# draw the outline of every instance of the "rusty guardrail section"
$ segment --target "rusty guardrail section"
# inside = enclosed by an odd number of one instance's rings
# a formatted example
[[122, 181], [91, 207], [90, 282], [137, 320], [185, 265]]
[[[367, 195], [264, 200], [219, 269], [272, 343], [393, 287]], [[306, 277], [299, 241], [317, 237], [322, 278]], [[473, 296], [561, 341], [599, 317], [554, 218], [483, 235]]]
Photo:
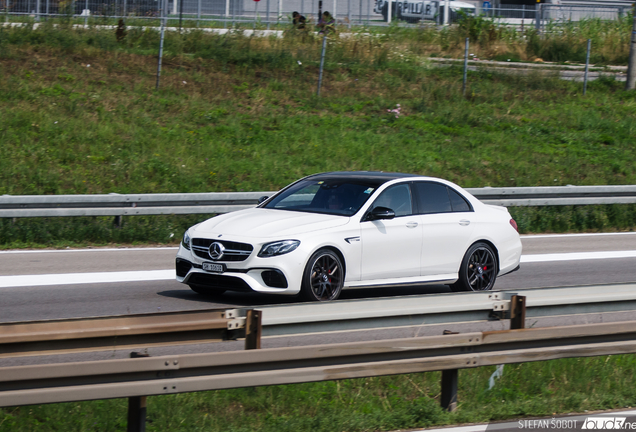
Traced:
[[83, 351], [98, 351], [110, 348], [120, 349], [130, 347], [214, 342], [226, 340], [235, 336], [235, 332], [245, 327], [245, 315], [237, 310], [204, 310], [196, 311], [157, 313], [119, 316], [9, 323], [0, 323], [0, 358], [20, 356], [56, 354]]
[[143, 358], [0, 368], [0, 407], [98, 399], [132, 397], [269, 385], [300, 383], [432, 371], [444, 371], [483, 366], [555, 359], [632, 353], [636, 353], [636, 321], [458, 334], [366, 342], [254, 350], [247, 355], [235, 352]]

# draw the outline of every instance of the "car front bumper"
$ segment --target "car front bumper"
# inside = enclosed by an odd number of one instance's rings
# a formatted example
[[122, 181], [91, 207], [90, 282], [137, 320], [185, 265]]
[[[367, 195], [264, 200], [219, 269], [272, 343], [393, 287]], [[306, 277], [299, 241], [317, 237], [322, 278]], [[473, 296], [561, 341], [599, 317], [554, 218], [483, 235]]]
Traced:
[[203, 262], [217, 262], [200, 258], [191, 251], [180, 245], [176, 258], [176, 280], [181, 283], [226, 290], [239, 291], [252, 291], [264, 293], [271, 293], [292, 295], [299, 294], [305, 261], [300, 260], [301, 251], [294, 251], [288, 254], [273, 257], [259, 258], [254, 251], [245, 261], [235, 262], [223, 262], [226, 268], [224, 272], [211, 272], [202, 269]]

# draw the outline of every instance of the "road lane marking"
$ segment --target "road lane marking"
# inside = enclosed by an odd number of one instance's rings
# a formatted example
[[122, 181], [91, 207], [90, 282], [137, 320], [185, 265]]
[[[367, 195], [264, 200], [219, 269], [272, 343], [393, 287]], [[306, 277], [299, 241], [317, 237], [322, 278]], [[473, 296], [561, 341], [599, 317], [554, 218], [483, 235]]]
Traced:
[[138, 271], [108, 272], [80, 273], [33, 275], [0, 276], [0, 288], [38, 286], [63, 285], [78, 284], [109, 283], [149, 281], [171, 280], [175, 280], [175, 269], [168, 270]]
[[134, 248], [119, 248], [79, 249], [71, 249], [49, 250], [48, 249], [42, 250], [10, 250], [0, 251], [0, 254], [17, 254], [40, 253], [70, 253], [99, 252], [117, 252], [140, 251], [153, 251], [158, 250], [165, 251], [174, 250], [174, 251], [178, 250], [178, 247], [146, 247]]
[[590, 260], [607, 259], [634, 258], [636, 257], [636, 250], [630, 251], [608, 251], [586, 252], [560, 253], [542, 254], [522, 255], [521, 259], [521, 263], [555, 262], [564, 261]]
[[[168, 270], [134, 271], [110, 272], [75, 273], [32, 275], [0, 276], [0, 288], [19, 287], [61, 285], [129, 282], [175, 280], [175, 269]], [[586, 260], [613, 259], [636, 258], [636, 250], [624, 251], [584, 252], [523, 255], [521, 259], [521, 264]]]
[[619, 232], [617, 233], [588, 233], [566, 234], [540, 234], [536, 235], [532, 234], [526, 234], [520, 236], [522, 240], [531, 239], [561, 238], [584, 237], [612, 236], [636, 235], [636, 232]]

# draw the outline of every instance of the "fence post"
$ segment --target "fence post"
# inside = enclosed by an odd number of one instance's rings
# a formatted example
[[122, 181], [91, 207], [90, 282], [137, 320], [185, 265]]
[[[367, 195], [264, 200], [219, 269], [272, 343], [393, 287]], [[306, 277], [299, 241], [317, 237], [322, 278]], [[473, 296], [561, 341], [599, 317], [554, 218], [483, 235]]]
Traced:
[[589, 64], [591, 47], [591, 39], [588, 39], [587, 44], [587, 51], [585, 68], [584, 79], [583, 95], [586, 96], [586, 92], [588, 77]]
[[539, 33], [541, 29], [541, 17], [542, 5], [543, 4], [539, 3], [536, 5], [535, 14], [535, 28]]
[[230, 0], [226, 0], [226, 10], [224, 24], [224, 28], [228, 28], [227, 27], [230, 21]]
[[164, 19], [166, 11], [167, 5], [167, 0], [163, 0], [162, 5], [160, 16], [161, 16], [160, 44], [158, 60], [157, 72], [156, 85], [156, 90], [159, 90], [162, 61], [163, 49], [164, 42], [165, 24]]
[[636, 86], [636, 4], [633, 11], [633, 26], [630, 41], [630, 51], [625, 90], [634, 90]]
[[469, 50], [469, 40], [468, 36], [465, 40], [465, 55], [464, 62], [463, 81], [462, 92], [464, 97], [466, 94], [467, 71], [468, 54]]
[[521, 329], [525, 328], [526, 302], [526, 296], [512, 295], [511, 299], [510, 310], [510, 329]]
[[317, 92], [317, 96], [319, 97], [322, 83], [323, 70], [324, 66], [324, 62], [326, 47], [327, 33], [328, 29], [324, 29], [325, 33], [323, 37], [323, 42], [322, 46], [321, 59], [320, 63], [319, 76]]

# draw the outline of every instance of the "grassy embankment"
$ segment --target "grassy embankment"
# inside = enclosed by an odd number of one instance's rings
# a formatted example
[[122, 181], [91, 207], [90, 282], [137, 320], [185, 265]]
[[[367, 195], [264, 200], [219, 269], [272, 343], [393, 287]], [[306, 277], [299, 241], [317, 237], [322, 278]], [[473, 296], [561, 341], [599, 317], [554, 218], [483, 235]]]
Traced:
[[[636, 96], [622, 91], [622, 84], [606, 79], [590, 83], [588, 96], [581, 97], [581, 85], [538, 75], [509, 76], [485, 72], [470, 73], [468, 97], [461, 97], [461, 71], [429, 67], [425, 56], [459, 53], [464, 36], [458, 27], [442, 33], [394, 28], [386, 35], [335, 41], [329, 44], [324, 98], [314, 99], [319, 43], [314, 38], [248, 39], [237, 35], [222, 37], [194, 33], [183, 37], [168, 35], [162, 89], [154, 92], [157, 34], [132, 30], [121, 45], [109, 33], [44, 29], [0, 29], [0, 94], [0, 194], [127, 193], [270, 190], [311, 172], [339, 169], [397, 170], [446, 177], [466, 187], [584, 184], [634, 184], [636, 175], [633, 169]], [[636, 374], [634, 356], [616, 356], [599, 359], [578, 359], [508, 366], [493, 390], [487, 390], [491, 367], [460, 371], [459, 411], [450, 415], [437, 408], [439, 373], [310, 384], [237, 390], [149, 398], [149, 430], [263, 431], [357, 431], [382, 430], [633, 406], [636, 398], [631, 381]], [[112, 228], [110, 219], [34, 220], [0, 221], [0, 242], [3, 246], [150, 241], [167, 242], [195, 218], [129, 218], [123, 228]], [[112, 431], [125, 429], [125, 400], [0, 409], [0, 430]], [[636, 226], [634, 206], [603, 206], [556, 209], [513, 209], [523, 231], [630, 229]], [[587, 38], [581, 29], [542, 41], [531, 34], [508, 45], [503, 38], [477, 45], [473, 52], [482, 57], [498, 43], [502, 51], [552, 59], [531, 47], [535, 40], [547, 51], [564, 37], [563, 60], [580, 60], [570, 53]], [[628, 36], [616, 48], [605, 50], [604, 63], [619, 62]], [[386, 112], [400, 103], [403, 115], [397, 119]]]
[[[610, 24], [592, 21], [541, 37], [529, 29], [522, 35], [477, 18], [448, 30], [390, 28], [386, 33], [329, 41], [323, 98], [314, 97], [321, 40], [312, 35], [289, 34], [284, 38], [247, 38], [240, 35], [216, 36], [195, 31], [182, 35], [168, 33], [160, 91], [154, 91], [158, 33], [131, 28], [123, 42], [117, 43], [113, 32], [59, 28], [0, 28], [0, 117], [0, 194], [79, 194], [275, 190], [303, 175], [328, 170], [372, 170], [401, 171], [444, 177], [466, 187], [501, 186], [636, 184], [633, 143], [636, 132], [634, 93], [623, 92], [623, 84], [607, 78], [591, 82], [587, 97], [581, 96], [581, 84], [538, 75], [505, 75], [484, 71], [470, 73], [467, 97], [461, 96], [461, 70], [431, 67], [428, 55], [454, 55], [461, 51], [466, 34], [474, 40], [472, 50], [477, 56], [579, 61], [587, 36], [595, 39], [593, 60], [603, 63], [625, 63], [628, 49], [629, 20]], [[123, 228], [113, 227], [110, 218], [0, 220], [0, 247], [121, 243], [175, 243], [185, 227], [204, 217], [174, 217], [127, 218]], [[574, 231], [632, 229], [636, 224], [634, 206], [587, 206], [550, 209], [524, 208], [511, 209], [523, 232]], [[401, 104], [400, 118], [386, 112]]]
[[[551, 417], [555, 414], [632, 407], [636, 404], [633, 380], [636, 375], [636, 358], [630, 355], [599, 358], [570, 359], [505, 366], [502, 378], [489, 391], [489, 378], [495, 367], [486, 367], [459, 371], [459, 409], [453, 413], [445, 412], [438, 406], [440, 373], [427, 373], [320, 383], [264, 387], [153, 397], [148, 398], [148, 431], [265, 432], [335, 432], [384, 431], [472, 422], [483, 422], [537, 416]], [[112, 400], [0, 409], [0, 432], [33, 431], [96, 431], [105, 432], [125, 430], [127, 400]]]

